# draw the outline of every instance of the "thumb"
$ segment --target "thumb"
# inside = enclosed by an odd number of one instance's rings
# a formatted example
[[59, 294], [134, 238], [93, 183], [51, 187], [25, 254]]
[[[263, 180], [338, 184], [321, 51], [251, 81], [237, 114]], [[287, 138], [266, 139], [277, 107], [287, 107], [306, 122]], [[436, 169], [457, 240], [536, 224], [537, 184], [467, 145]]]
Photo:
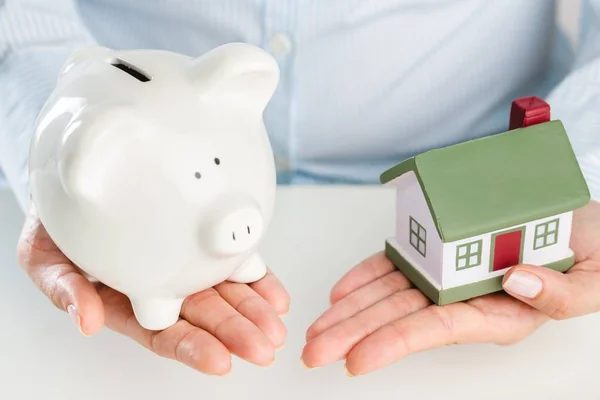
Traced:
[[83, 335], [90, 336], [99, 332], [104, 325], [104, 306], [95, 286], [87, 279], [71, 264], [61, 264], [35, 269], [30, 275], [42, 291], [53, 303], [58, 308], [68, 313], [71, 320]]
[[17, 254], [20, 264], [31, 279], [42, 292], [60, 309], [67, 312], [81, 333], [87, 336], [92, 335], [101, 330], [104, 325], [104, 306], [95, 286], [79, 272], [79, 271], [61, 251], [55, 245], [40, 222], [32, 212], [27, 217], [17, 248]]
[[570, 318], [600, 311], [600, 273], [590, 260], [576, 265], [578, 269], [563, 273], [543, 267], [527, 265], [514, 266], [503, 278], [503, 288], [510, 295], [532, 306], [551, 318], [558, 320]]

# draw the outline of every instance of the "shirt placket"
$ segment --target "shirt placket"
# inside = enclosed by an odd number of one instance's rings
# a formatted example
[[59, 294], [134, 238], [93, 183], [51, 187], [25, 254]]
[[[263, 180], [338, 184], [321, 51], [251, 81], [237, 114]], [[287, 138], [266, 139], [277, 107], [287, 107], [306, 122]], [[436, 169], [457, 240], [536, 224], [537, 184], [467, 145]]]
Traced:
[[281, 75], [278, 88], [269, 105], [267, 119], [272, 140], [279, 183], [291, 183], [295, 166], [295, 140], [293, 128], [293, 111], [292, 107], [293, 97], [292, 63], [294, 54], [296, 13], [294, 0], [276, 1], [265, 0], [263, 4], [264, 32], [263, 46], [276, 60], [279, 66]]

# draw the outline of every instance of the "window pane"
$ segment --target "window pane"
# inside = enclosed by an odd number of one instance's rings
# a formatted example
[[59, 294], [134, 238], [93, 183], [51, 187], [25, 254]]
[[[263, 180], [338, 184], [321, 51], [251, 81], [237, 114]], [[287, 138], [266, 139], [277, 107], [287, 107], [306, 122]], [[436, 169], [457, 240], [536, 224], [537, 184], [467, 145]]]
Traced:
[[477, 253], [479, 250], [479, 243], [477, 242], [472, 244], [471, 243], [470, 249], [470, 253]]
[[467, 245], [462, 245], [464, 246], [460, 246], [458, 250], [458, 255], [461, 256], [465, 256], [467, 252]]
[[556, 243], [556, 234], [554, 233], [547, 235], [546, 243], [547, 245], [551, 245]]
[[425, 254], [425, 243], [423, 241], [419, 241], [418, 249], [421, 254]]
[[551, 232], [556, 230], [557, 226], [557, 222], [555, 221], [553, 222], [551, 222], [548, 226], [548, 232]]
[[469, 266], [477, 266], [478, 264], [478, 259], [477, 255], [474, 255], [469, 258]]
[[458, 268], [464, 268], [466, 265], [466, 259], [464, 258], [460, 258], [458, 261]]
[[411, 233], [410, 237], [410, 241], [411, 245], [415, 247], [416, 248], [418, 244], [418, 240], [417, 236], [413, 233]]
[[546, 231], [546, 227], [543, 223], [542, 225], [537, 226], [536, 230], [536, 234], [538, 235], [542, 235]]
[[535, 243], [535, 247], [538, 248], [543, 247], [544, 245], [544, 237], [540, 237], [536, 239]]
[[418, 232], [418, 226], [415, 220], [411, 218], [411, 231], [412, 231], [416, 233]]

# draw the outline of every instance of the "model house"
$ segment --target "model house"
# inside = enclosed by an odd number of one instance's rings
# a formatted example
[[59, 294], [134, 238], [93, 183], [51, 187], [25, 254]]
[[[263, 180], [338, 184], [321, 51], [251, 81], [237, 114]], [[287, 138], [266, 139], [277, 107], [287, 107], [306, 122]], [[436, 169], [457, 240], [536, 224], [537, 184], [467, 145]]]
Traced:
[[573, 211], [589, 203], [590, 194], [562, 123], [557, 120], [551, 121], [549, 106], [536, 96], [513, 101], [508, 132], [425, 152], [401, 163], [381, 174], [381, 182], [396, 189], [396, 235], [386, 241], [386, 255], [407, 277], [436, 304], [447, 304], [501, 290], [502, 277], [510, 267], [523, 263], [543, 266], [560, 271], [567, 271], [574, 264], [574, 255], [569, 246]]

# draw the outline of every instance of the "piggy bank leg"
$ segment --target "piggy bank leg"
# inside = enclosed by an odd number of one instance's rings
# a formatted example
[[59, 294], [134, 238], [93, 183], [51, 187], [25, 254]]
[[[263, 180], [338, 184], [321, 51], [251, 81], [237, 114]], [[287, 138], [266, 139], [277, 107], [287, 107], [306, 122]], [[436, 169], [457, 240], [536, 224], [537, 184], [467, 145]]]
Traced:
[[266, 274], [267, 268], [261, 257], [257, 254], [253, 254], [237, 271], [227, 279], [232, 282], [243, 283], [251, 283], [259, 280], [263, 278]]
[[156, 331], [165, 329], [173, 325], [178, 321], [181, 309], [184, 299], [166, 298], [147, 298], [145, 299], [133, 299], [131, 301], [134, 313], [141, 326], [146, 329]]

